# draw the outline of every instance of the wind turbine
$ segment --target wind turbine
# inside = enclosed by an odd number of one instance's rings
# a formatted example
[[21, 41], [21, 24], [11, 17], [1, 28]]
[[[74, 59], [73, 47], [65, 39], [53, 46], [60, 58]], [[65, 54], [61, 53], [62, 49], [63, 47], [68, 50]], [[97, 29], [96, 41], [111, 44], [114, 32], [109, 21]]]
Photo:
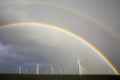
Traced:
[[20, 65], [18, 69], [19, 74], [23, 73], [22, 72], [22, 69]]
[[83, 74], [87, 73], [86, 69], [82, 67], [83, 69], [82, 68]]
[[45, 71], [46, 74], [48, 74], [47, 68]]
[[65, 73], [66, 74], [68, 74], [68, 70], [66, 68]]
[[52, 65], [51, 68], [52, 74], [54, 74], [53, 67]]
[[27, 68], [25, 73], [28, 74], [28, 70]]
[[39, 66], [41, 65], [37, 64], [36, 67], [36, 74], [39, 74]]
[[111, 70], [109, 69], [108, 68], [108, 73], [111, 74]]
[[81, 60], [82, 60], [84, 59], [79, 59], [77, 56], [77, 62], [79, 71], [79, 75], [81, 75], [82, 71], [83, 68], [81, 64]]
[[61, 75], [62, 73], [62, 69], [60, 67], [59, 71]]

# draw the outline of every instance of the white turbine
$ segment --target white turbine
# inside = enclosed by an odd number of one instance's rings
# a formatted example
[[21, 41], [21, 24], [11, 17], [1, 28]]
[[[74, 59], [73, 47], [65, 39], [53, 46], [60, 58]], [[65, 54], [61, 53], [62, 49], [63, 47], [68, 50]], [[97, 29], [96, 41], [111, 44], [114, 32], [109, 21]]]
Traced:
[[28, 70], [27, 68], [25, 73], [28, 74]]
[[39, 66], [41, 65], [37, 64], [36, 67], [36, 74], [39, 74]]
[[68, 74], [68, 70], [66, 68], [65, 73], [66, 74]]
[[23, 73], [22, 72], [22, 69], [20, 65], [18, 69], [19, 74]]
[[47, 68], [45, 71], [46, 74], [48, 74]]
[[82, 69], [83, 69], [80, 61], [84, 59], [79, 59], [77, 56], [77, 62], [79, 71], [79, 75], [81, 75], [82, 71]]
[[108, 73], [111, 74], [111, 70], [109, 69], [108, 68]]
[[61, 75], [62, 73], [62, 69], [60, 67], [59, 72]]
[[83, 67], [82, 72], [83, 74], [87, 73], [86, 69], [84, 68]]
[[53, 67], [52, 65], [51, 68], [52, 74], [54, 74]]

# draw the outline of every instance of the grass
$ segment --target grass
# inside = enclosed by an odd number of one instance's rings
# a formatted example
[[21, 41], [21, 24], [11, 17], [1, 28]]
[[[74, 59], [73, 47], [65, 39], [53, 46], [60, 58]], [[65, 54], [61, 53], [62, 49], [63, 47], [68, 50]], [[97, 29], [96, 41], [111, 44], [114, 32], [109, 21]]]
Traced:
[[118, 75], [42, 75], [28, 74], [0, 74], [0, 80], [120, 80], [120, 76]]

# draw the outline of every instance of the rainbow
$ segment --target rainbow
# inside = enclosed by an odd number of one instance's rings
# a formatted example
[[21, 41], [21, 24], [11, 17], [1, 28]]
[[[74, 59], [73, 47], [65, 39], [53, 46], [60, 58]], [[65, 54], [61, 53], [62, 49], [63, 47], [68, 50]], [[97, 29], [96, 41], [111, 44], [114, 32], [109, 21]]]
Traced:
[[85, 13], [80, 11], [79, 9], [79, 11], [69, 7], [62, 5], [58, 4], [45, 1], [30, 1], [26, 0], [28, 1], [17, 1], [11, 2], [13, 1], [7, 1], [1, 4], [0, 3], [0, 8], [2, 6], [13, 5], [22, 4], [20, 5], [27, 4], [25, 5], [29, 4], [27, 5], [31, 4], [35, 4], [38, 5], [36, 4], [40, 5], [44, 5], [50, 7], [48, 6], [53, 7], [55, 7], [59, 9], [65, 10], [71, 13], [74, 13], [72, 14], [79, 16], [77, 17], [82, 17], [86, 19], [87, 20], [88, 20], [92, 23], [98, 26], [95, 27], [98, 27], [105, 32], [107, 32], [107, 34], [108, 34], [117, 40], [120, 41], [120, 36], [118, 35], [114, 32], [108, 28], [107, 27], [107, 26], [102, 23], [98, 20]]
[[112, 69], [115, 73], [115, 74], [119, 75], [120, 74], [114, 65], [103, 55], [104, 54], [99, 51], [101, 50], [99, 50], [95, 47], [89, 42], [80, 36], [74, 33], [64, 29], [57, 26], [52, 25], [43, 23], [33, 22], [17, 22], [19, 23], [14, 23], [8, 24], [1, 26], [0, 27], [1, 28], [9, 27], [19, 25], [27, 25], [27, 24], [31, 25], [35, 25], [42, 26], [53, 29], [59, 31], [63, 32], [69, 35], [82, 42], [84, 42], [82, 43], [86, 45], [93, 50], [97, 55], [103, 59], [106, 63], [106, 64], [110, 65], [108, 66], [112, 68]]

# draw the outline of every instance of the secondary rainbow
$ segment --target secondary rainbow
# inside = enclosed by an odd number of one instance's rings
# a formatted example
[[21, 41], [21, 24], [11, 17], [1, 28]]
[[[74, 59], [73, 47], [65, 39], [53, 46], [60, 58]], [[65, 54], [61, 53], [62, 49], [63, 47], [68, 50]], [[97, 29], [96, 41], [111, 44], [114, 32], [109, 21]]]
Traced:
[[120, 41], [120, 36], [118, 35], [114, 32], [108, 28], [107, 27], [107, 26], [103, 24], [103, 23], [98, 20], [83, 12], [79, 10], [76, 10], [72, 8], [62, 5], [56, 3], [52, 3], [47, 1], [48, 2], [44, 1], [23, 1], [25, 2], [21, 1], [17, 1], [13, 2], [12, 1], [8, 1], [6, 2], [5, 2], [1, 4], [0, 5], [1, 6], [13, 5], [22, 4], [20, 5], [24, 4], [28, 5], [27, 4], [29, 5], [30, 4], [34, 4], [38, 5], [36, 4], [40, 5], [44, 5], [50, 7], [48, 6], [53, 7], [55, 7], [59, 9], [62, 9], [74, 14], [75, 15], [79, 16], [77, 17], [82, 17], [86, 19], [87, 20], [92, 21], [90, 22], [96, 25], [98, 26], [95, 26], [101, 28], [104, 32], [108, 32], [106, 33], [113, 37], [119, 41]]
[[47, 27], [49, 28], [63, 32], [77, 39], [82, 42], [90, 48], [95, 52], [97, 53], [95, 54], [98, 54], [108, 65], [112, 68], [115, 73], [115, 74], [119, 75], [120, 73], [119, 72], [113, 64], [102, 54], [104, 53], [102, 53], [95, 47], [89, 42], [80, 36], [74, 33], [64, 29], [57, 26], [43, 23], [33, 22], [17, 22], [19, 23], [14, 23], [8, 24], [1, 26], [0, 27], [1, 28], [9, 27], [19, 25], [27, 25], [27, 24], [31, 25], [35, 25]]

